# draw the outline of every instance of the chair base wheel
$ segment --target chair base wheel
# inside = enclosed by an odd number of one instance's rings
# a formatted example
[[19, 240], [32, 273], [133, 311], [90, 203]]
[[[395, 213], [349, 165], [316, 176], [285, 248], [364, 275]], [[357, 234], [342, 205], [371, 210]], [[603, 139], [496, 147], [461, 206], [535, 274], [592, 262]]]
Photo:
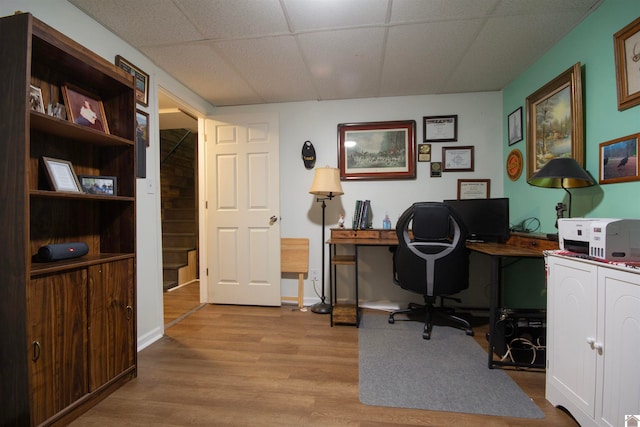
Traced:
[[388, 322], [389, 324], [393, 324], [395, 323], [395, 319], [393, 317], [389, 317]]

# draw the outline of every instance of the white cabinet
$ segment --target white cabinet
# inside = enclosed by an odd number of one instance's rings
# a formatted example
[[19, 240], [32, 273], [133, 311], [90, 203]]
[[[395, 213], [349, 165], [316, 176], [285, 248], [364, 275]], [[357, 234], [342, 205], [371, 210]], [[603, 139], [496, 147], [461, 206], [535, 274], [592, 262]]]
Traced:
[[640, 414], [640, 270], [552, 254], [547, 256], [547, 352], [546, 397], [553, 405], [565, 407], [582, 426], [624, 426], [624, 415]]

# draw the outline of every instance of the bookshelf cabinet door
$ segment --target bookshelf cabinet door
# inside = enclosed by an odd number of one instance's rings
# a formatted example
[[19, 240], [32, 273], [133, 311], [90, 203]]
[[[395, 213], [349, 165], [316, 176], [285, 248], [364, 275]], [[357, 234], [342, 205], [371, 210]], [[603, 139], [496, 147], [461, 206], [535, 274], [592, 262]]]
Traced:
[[89, 385], [90, 391], [94, 391], [101, 386], [134, 366], [135, 361], [134, 312], [133, 280], [134, 274], [134, 266], [132, 258], [89, 267], [89, 352], [90, 374]]
[[86, 325], [86, 286], [87, 276], [85, 268], [58, 274], [38, 277], [31, 280], [27, 287], [29, 349], [28, 354], [29, 362], [32, 425], [38, 425], [79, 399], [88, 393], [86, 347], [87, 340]]

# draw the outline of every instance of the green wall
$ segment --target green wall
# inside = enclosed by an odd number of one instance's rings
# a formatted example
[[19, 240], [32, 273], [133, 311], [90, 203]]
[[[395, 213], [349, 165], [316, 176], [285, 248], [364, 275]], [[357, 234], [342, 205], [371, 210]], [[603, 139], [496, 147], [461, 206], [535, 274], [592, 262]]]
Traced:
[[[508, 146], [507, 115], [519, 107], [523, 107], [523, 126], [526, 126], [526, 98], [577, 62], [582, 64], [582, 73], [585, 135], [585, 169], [598, 181], [599, 144], [621, 137], [640, 132], [640, 105], [621, 112], [617, 110], [617, 96], [613, 39], [614, 34], [640, 16], [640, 0], [605, 0], [598, 8], [543, 56], [503, 90], [504, 142], [504, 160], [512, 149], [518, 148], [524, 156], [525, 167], [518, 181], [512, 181], [504, 174], [504, 195], [510, 199], [511, 223], [516, 224], [527, 218], [534, 217], [540, 219], [541, 225], [540, 232], [555, 232], [555, 205], [559, 202], [567, 203], [568, 197], [563, 189], [549, 189], [530, 186], [526, 181], [526, 127], [523, 131], [524, 139], [512, 146]], [[572, 190], [572, 217], [587, 217], [640, 218], [640, 181], [599, 185], [593, 187]]]

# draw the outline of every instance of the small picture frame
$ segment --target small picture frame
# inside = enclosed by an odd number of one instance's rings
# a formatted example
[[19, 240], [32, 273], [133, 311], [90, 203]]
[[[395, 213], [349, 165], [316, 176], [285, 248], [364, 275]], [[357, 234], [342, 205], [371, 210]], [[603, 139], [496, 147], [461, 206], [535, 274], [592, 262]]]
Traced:
[[474, 171], [474, 146], [462, 146], [460, 147], [442, 147], [442, 154], [443, 172], [458, 171]]
[[136, 142], [143, 144], [147, 147], [149, 147], [149, 114], [141, 110], [137, 109], [136, 112]]
[[107, 121], [102, 101], [96, 96], [82, 89], [66, 83], [62, 88], [62, 93], [67, 109], [68, 116], [73, 123], [91, 128], [108, 134], [109, 132]]
[[431, 160], [431, 144], [418, 144], [418, 162], [430, 162]]
[[522, 140], [523, 138], [522, 113], [522, 107], [520, 107], [508, 115], [508, 145], [510, 146]]
[[71, 162], [64, 160], [46, 157], [41, 157], [47, 174], [47, 177], [51, 186], [54, 191], [79, 193], [82, 192], [81, 186], [72, 166]]
[[453, 142], [457, 141], [457, 133], [458, 115], [444, 115], [442, 116], [429, 116], [423, 117], [423, 126], [424, 142]]
[[432, 162], [431, 165], [430, 172], [430, 176], [434, 178], [438, 178], [442, 176], [442, 163], [440, 162]]
[[481, 199], [490, 197], [490, 179], [458, 179], [458, 184], [457, 199]]
[[605, 184], [634, 181], [640, 180], [640, 175], [638, 165], [638, 151], [639, 147], [640, 133], [637, 133], [599, 144], [599, 184]]
[[115, 65], [135, 77], [135, 92], [136, 102], [141, 105], [147, 107], [149, 98], [149, 74], [146, 73], [118, 54], [115, 58]]
[[88, 194], [112, 196], [117, 196], [117, 177], [113, 176], [102, 176], [80, 175], [78, 177], [83, 192]]
[[29, 94], [30, 109], [41, 113], [45, 113], [44, 103], [41, 88], [30, 84], [30, 96]]
[[640, 73], [638, 70], [640, 62], [640, 52], [637, 50], [640, 45], [640, 17], [639, 17], [616, 33], [614, 35], [614, 44], [617, 92], [618, 104], [618, 110], [621, 111], [640, 104]]

